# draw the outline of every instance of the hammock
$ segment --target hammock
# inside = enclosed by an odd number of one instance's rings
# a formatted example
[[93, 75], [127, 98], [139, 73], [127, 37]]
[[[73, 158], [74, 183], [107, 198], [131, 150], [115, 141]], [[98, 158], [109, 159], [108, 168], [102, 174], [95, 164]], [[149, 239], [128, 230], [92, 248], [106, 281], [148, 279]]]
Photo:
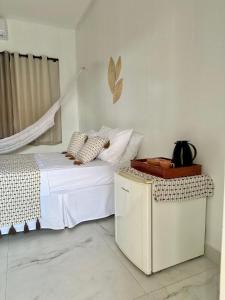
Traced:
[[0, 154], [4, 154], [12, 152], [27, 145], [39, 137], [44, 133], [55, 125], [54, 117], [56, 113], [59, 109], [64, 99], [68, 93], [74, 85], [82, 71], [84, 71], [87, 69], [83, 66], [79, 71], [77, 75], [72, 78], [67, 87], [65, 91], [66, 91], [53, 105], [40, 119], [33, 124], [23, 130], [22, 131], [11, 136], [0, 140]]
[[59, 109], [61, 105], [61, 99], [54, 103], [54, 104], [39, 120], [30, 126], [18, 133], [9, 137], [2, 139], [0, 139], [0, 154], [3, 154], [12, 152], [30, 143], [36, 139], [48, 130], [53, 127], [55, 123], [54, 118], [56, 113]]

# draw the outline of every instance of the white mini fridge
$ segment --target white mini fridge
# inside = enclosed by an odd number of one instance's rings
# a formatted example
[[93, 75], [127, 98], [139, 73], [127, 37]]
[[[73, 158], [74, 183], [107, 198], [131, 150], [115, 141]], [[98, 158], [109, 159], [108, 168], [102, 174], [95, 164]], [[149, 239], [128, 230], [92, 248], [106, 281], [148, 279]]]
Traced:
[[153, 200], [152, 193], [152, 189], [153, 181], [149, 181], [144, 179], [131, 176], [126, 173], [120, 172], [115, 175], [115, 237], [117, 245], [128, 258], [132, 262], [147, 275], [161, 270], [202, 255], [204, 254], [205, 227], [206, 205], [206, 198], [195, 199], [186, 201], [176, 202], [163, 202]]

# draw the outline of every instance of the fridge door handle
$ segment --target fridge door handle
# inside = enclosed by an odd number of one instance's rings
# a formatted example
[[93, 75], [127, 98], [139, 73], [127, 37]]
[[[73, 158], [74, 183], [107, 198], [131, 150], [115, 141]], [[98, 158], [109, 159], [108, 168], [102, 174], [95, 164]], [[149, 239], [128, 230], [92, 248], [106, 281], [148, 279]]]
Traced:
[[129, 190], [123, 187], [121, 187], [122, 190], [128, 193], [131, 192]]

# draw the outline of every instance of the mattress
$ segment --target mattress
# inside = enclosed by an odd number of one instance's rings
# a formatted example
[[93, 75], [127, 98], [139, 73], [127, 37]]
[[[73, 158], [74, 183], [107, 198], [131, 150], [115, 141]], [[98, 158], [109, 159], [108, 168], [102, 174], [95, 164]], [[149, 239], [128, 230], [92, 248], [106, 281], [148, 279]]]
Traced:
[[[82, 222], [106, 217], [110, 215], [114, 214], [114, 172], [117, 167], [100, 160], [95, 160], [87, 164], [78, 166], [73, 164], [73, 162], [60, 153], [46, 153], [44, 154], [35, 154], [35, 158], [40, 169], [41, 181], [40, 193], [41, 213], [40, 223], [42, 228], [58, 230], [68, 227], [70, 228]], [[24, 224], [15, 224], [16, 232], [23, 231]], [[35, 221], [30, 221], [28, 224], [30, 230], [35, 229]], [[8, 234], [9, 227], [1, 228], [2, 234]]]

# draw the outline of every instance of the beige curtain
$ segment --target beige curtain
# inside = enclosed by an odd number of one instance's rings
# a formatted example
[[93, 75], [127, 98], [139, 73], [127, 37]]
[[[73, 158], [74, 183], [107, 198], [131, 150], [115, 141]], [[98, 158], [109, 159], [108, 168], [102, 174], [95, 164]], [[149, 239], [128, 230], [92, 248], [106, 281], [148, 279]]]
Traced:
[[[19, 132], [35, 122], [46, 113], [52, 105], [60, 96], [59, 71], [59, 62], [58, 61], [51, 60], [44, 56], [40, 59], [28, 54], [28, 58], [15, 53], [10, 55], [9, 65], [10, 73], [11, 95], [4, 100], [13, 106], [13, 126], [13, 133]], [[38, 145], [42, 145], [44, 144], [49, 145], [61, 143], [62, 139], [61, 128], [61, 115], [60, 111], [56, 114], [55, 121], [55, 126], [40, 137], [33, 144]], [[2, 102], [2, 98], [1, 96], [0, 102]]]
[[9, 57], [9, 53], [5, 52], [0, 54], [0, 60], [0, 137], [1, 139], [9, 136], [14, 134], [13, 117], [13, 107], [12, 98], [11, 81], [10, 70]]

